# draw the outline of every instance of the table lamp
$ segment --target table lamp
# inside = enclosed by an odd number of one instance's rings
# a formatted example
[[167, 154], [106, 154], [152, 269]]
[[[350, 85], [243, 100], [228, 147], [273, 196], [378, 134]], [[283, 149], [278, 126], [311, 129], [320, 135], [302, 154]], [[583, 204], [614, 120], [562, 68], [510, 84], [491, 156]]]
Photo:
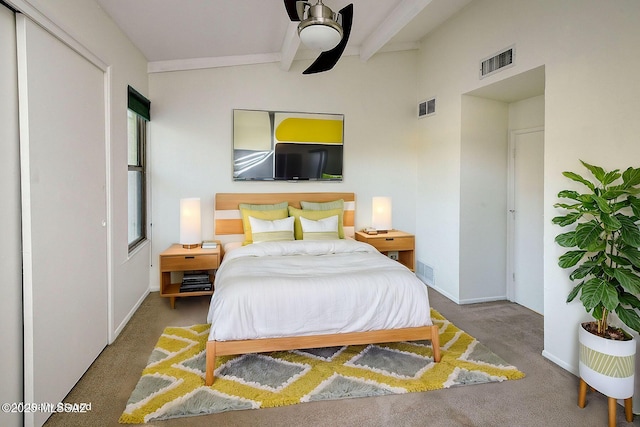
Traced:
[[179, 243], [184, 247], [182, 248], [191, 249], [199, 247], [202, 238], [201, 231], [201, 219], [200, 198], [185, 198], [180, 200], [180, 239]]

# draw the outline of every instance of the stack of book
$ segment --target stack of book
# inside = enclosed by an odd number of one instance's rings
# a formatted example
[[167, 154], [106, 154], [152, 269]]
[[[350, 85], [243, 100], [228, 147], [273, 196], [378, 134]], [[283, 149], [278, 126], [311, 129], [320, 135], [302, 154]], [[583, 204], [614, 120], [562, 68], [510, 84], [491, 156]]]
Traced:
[[180, 287], [180, 292], [189, 292], [212, 291], [212, 284], [208, 273], [185, 273]]
[[204, 249], [215, 249], [217, 246], [217, 242], [212, 240], [206, 240], [202, 242], [201, 247]]

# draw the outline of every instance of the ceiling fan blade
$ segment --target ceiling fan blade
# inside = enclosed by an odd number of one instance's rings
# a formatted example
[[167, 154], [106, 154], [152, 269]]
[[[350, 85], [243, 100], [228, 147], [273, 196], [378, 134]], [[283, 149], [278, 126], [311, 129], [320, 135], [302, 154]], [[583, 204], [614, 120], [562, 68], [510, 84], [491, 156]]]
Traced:
[[284, 4], [290, 20], [296, 22], [301, 21], [301, 16], [304, 12], [304, 2], [299, 0], [284, 0]]
[[341, 9], [339, 13], [342, 17], [343, 37], [339, 44], [334, 48], [328, 51], [321, 53], [318, 57], [302, 74], [312, 74], [327, 71], [333, 68], [339, 60], [345, 49], [350, 35], [353, 18], [353, 4], [350, 4]]

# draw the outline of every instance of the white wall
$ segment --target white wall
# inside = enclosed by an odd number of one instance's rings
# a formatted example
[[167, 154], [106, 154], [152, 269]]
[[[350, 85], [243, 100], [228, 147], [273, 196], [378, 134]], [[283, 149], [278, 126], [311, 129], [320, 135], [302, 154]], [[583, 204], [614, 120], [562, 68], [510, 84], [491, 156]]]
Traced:
[[545, 98], [543, 94], [515, 102], [509, 104], [509, 131], [535, 128], [545, 126], [545, 121], [544, 111], [545, 107]]
[[[548, 220], [545, 229], [545, 314], [545, 355], [577, 373], [578, 345], [566, 345], [566, 336], [576, 331], [578, 321], [588, 319], [579, 303], [565, 305], [566, 296], [573, 286], [567, 279], [567, 272], [557, 267], [557, 259], [563, 251], [552, 242], [561, 229], [550, 224], [550, 219], [561, 212], [552, 207], [560, 190], [574, 187], [571, 181], [560, 175], [565, 170], [584, 172], [579, 159], [608, 169], [638, 167], [640, 155], [638, 110], [640, 112], [640, 87], [637, 83], [637, 71], [640, 66], [640, 57], [637, 53], [637, 47], [640, 42], [640, 28], [637, 24], [640, 13], [640, 4], [636, 1], [617, 1], [614, 5], [593, 1], [589, 8], [582, 4], [574, 9], [577, 21], [564, 38], [568, 59], [563, 61], [556, 61], [547, 73], [545, 151], [545, 216]], [[575, 320], [575, 325], [567, 320]]]
[[[150, 74], [149, 81], [152, 108], [151, 135], [151, 174], [153, 193], [153, 259], [179, 237], [178, 205], [181, 197], [200, 197], [202, 201], [203, 238], [213, 238], [213, 199], [216, 192], [257, 192], [354, 191], [357, 199], [356, 228], [370, 225], [372, 196], [391, 196], [393, 200], [393, 227], [411, 232], [415, 232], [416, 142], [417, 105], [414, 101], [416, 78], [416, 51], [379, 54], [365, 65], [355, 57], [344, 57], [331, 72], [305, 76], [301, 74], [307, 63], [295, 63], [289, 72], [282, 71], [277, 63], [201, 70]], [[344, 113], [344, 181], [340, 183], [314, 183], [232, 182], [232, 112], [233, 108], [336, 113]], [[158, 271], [154, 263], [151, 276], [151, 288], [158, 289]]]
[[[639, 130], [640, 86], [636, 83], [640, 61], [636, 48], [640, 42], [640, 3], [634, 0], [607, 2], [592, 0], [573, 1], [476, 0], [447, 22], [423, 42], [419, 62], [418, 100], [436, 94], [440, 109], [429, 121], [420, 121], [419, 161], [424, 166], [418, 173], [419, 182], [435, 182], [439, 185], [418, 185], [418, 208], [417, 239], [417, 256], [436, 268], [437, 284], [456, 297], [461, 291], [456, 275], [459, 270], [458, 257], [460, 253], [458, 231], [462, 226], [459, 221], [461, 128], [461, 94], [544, 65], [546, 78], [545, 99], [545, 226], [544, 230], [545, 356], [573, 372], [577, 372], [577, 340], [566, 339], [577, 334], [577, 322], [588, 317], [579, 303], [565, 304], [566, 296], [572, 287], [567, 272], [557, 267], [557, 257], [563, 252], [553, 243], [559, 228], [551, 224], [551, 218], [559, 213], [553, 206], [560, 189], [574, 187], [560, 174], [566, 170], [580, 171], [579, 158], [608, 168], [625, 168], [631, 165], [638, 166], [636, 159], [640, 158]], [[483, 80], [478, 79], [479, 60], [515, 43], [516, 65]]]
[[508, 127], [509, 109], [506, 103], [488, 99], [464, 95], [462, 99], [462, 111], [460, 191], [460, 262], [459, 303], [468, 303], [504, 299], [506, 294], [505, 270], [506, 259], [507, 165]]

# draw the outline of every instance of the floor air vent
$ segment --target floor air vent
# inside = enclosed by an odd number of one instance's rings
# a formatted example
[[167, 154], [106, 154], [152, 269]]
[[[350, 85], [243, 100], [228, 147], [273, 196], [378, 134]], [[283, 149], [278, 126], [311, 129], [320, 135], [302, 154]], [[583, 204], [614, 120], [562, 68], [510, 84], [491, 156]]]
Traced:
[[503, 69], [514, 65], [515, 57], [515, 46], [512, 46], [488, 58], [482, 60], [480, 64], [480, 77], [481, 79], [488, 76], [493, 74]]
[[435, 286], [434, 268], [426, 264], [421, 261], [417, 261], [416, 276], [425, 283], [430, 286]]

